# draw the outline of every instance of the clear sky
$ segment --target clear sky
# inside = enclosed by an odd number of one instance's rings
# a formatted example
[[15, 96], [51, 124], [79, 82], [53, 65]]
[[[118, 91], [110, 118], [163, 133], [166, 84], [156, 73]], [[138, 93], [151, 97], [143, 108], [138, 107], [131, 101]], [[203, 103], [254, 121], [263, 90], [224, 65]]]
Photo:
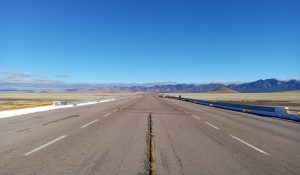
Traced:
[[300, 0], [218, 0], [189, 1], [185, 0], [141, 0], [131, 1], [121, 0], [117, 1], [113, 0], [81, 0], [47, 0], [0, 0], [0, 69], [3, 75], [8, 72], [27, 73], [39, 78], [72, 82], [109, 83], [117, 82], [124, 83], [140, 83], [174, 81], [182, 83], [218, 81], [248, 81], [269, 78], [287, 79], [300, 77]]

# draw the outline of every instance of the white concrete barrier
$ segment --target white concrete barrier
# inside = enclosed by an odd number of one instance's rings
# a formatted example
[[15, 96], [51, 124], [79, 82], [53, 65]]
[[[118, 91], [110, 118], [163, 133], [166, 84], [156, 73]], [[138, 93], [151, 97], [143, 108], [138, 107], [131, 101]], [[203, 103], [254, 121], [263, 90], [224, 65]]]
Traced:
[[59, 103], [54, 103], [53, 105], [38, 107], [29, 108], [13, 110], [1, 111], [0, 114], [0, 119], [3, 118], [13, 117], [16, 116], [33, 113], [47, 111], [56, 109], [67, 108], [79, 106], [89, 105], [94, 104], [107, 102], [117, 100], [115, 99], [106, 99], [108, 100], [103, 100], [91, 102], [80, 103], [75, 105], [74, 104], [64, 105], [56, 105]]
[[106, 99], [108, 100], [104, 100], [91, 102], [80, 103], [75, 106], [82, 106], [94, 104], [107, 102], [116, 100], [114, 99]]

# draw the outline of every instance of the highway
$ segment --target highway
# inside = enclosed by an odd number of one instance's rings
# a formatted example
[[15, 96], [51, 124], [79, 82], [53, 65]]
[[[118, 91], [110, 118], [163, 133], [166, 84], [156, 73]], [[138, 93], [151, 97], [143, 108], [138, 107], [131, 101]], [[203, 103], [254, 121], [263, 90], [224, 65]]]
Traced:
[[137, 98], [131, 98], [100, 104], [55, 110], [2, 119], [0, 119], [0, 175], [95, 175], [99, 174], [108, 175], [113, 174], [128, 175], [141, 174], [182, 175], [259, 175], [268, 174], [273, 175], [300, 174], [300, 124], [293, 122], [214, 108], [171, 99], [160, 98], [155, 94], [147, 94]]

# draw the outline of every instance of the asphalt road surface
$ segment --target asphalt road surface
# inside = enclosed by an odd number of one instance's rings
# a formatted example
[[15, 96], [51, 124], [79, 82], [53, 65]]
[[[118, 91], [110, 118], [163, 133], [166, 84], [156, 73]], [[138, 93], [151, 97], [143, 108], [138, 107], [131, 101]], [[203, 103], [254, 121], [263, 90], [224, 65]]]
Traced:
[[208, 107], [170, 99], [159, 98], [154, 94], [147, 94], [142, 97], [86, 106], [49, 111], [10, 118], [0, 119], [0, 175], [44, 175], [87, 174], [91, 175], [96, 174], [106, 175], [115, 174], [125, 175], [144, 174], [163, 174], [180, 175], [184, 174], [235, 175], [251, 174], [255, 175], [266, 174], [278, 175], [295, 174], [300, 175], [300, 124], [282, 120]]

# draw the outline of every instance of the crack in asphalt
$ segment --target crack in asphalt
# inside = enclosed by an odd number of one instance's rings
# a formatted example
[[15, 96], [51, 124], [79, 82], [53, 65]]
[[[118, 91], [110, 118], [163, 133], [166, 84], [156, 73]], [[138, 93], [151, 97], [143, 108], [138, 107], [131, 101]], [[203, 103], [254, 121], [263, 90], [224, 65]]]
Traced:
[[163, 127], [169, 140], [171, 144], [170, 143], [172, 151], [174, 154], [174, 155], [178, 161], [180, 170], [180, 174], [183, 175], [184, 175], [183, 170], [182, 162], [181, 159], [176, 152], [174, 148], [172, 140], [167, 130], [163, 121], [163, 120], [160, 119]]

